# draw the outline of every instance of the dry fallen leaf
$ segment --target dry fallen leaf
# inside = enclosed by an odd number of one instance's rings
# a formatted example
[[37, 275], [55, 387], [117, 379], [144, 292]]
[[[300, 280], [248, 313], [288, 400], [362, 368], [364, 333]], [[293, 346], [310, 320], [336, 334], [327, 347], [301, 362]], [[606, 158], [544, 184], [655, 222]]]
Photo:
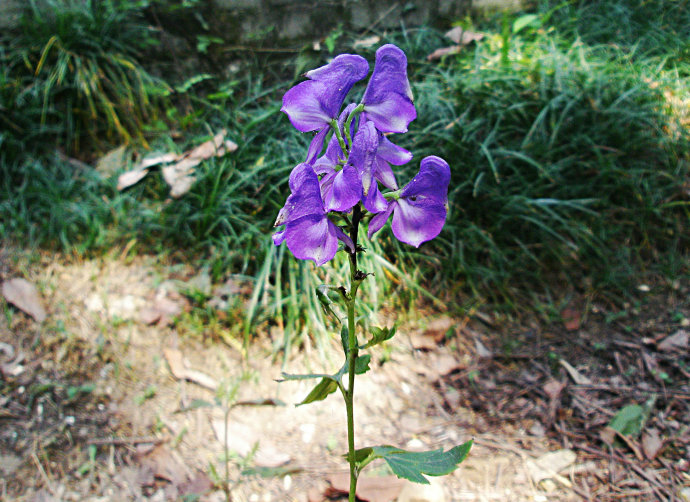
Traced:
[[493, 357], [493, 355], [492, 351], [487, 348], [486, 347], [479, 339], [480, 338], [475, 338], [474, 340], [477, 353], [477, 355], [481, 358], [489, 358]]
[[225, 139], [227, 132], [224, 128], [211, 139], [184, 153], [179, 155], [171, 152], [145, 158], [133, 169], [120, 175], [118, 179], [118, 190], [122, 190], [135, 184], [145, 177], [148, 172], [148, 168], [162, 164], [176, 163], [162, 167], [161, 171], [166, 182], [171, 188], [171, 197], [178, 198], [187, 193], [195, 182], [194, 169], [199, 163], [215, 155], [219, 157], [236, 150], [239, 146], [232, 141]]
[[683, 350], [687, 350], [689, 345], [689, 336], [687, 331], [683, 330], [680, 330], [673, 334], [669, 336], [662, 341], [657, 345], [658, 350], [663, 351]]
[[194, 495], [202, 495], [210, 491], [213, 487], [213, 483], [206, 474], [202, 472], [198, 472], [194, 477], [186, 482], [181, 484], [178, 486], [179, 494], [184, 499], [192, 499]]
[[182, 380], [188, 380], [199, 385], [215, 391], [219, 384], [211, 377], [199, 371], [187, 368], [184, 366], [182, 353], [178, 350], [166, 348], [167, 349], [163, 349], [164, 356], [170, 367], [172, 375], [176, 378]]
[[438, 344], [434, 337], [426, 335], [414, 334], [410, 336], [410, 340], [413, 348], [419, 350], [433, 350], [437, 348]]
[[181, 313], [182, 309], [181, 305], [179, 303], [165, 297], [161, 297], [153, 300], [151, 305], [140, 310], [140, 320], [147, 325], [158, 323], [159, 326], [163, 326], [171, 323], [174, 317]]
[[[395, 476], [384, 476], [382, 477], [359, 477], [357, 485], [356, 494], [357, 498], [363, 501], [374, 502], [391, 502], [396, 500], [406, 483]], [[331, 486], [328, 496], [349, 492], [349, 473], [344, 472], [329, 475], [327, 479]]]
[[486, 36], [482, 33], [474, 32], [466, 30], [461, 27], [455, 27], [444, 34], [449, 38], [458, 44], [466, 45], [474, 41], [478, 41], [484, 38]]
[[137, 183], [142, 179], [148, 174], [148, 169], [135, 169], [121, 174], [118, 178], [117, 189], [119, 192]]
[[375, 35], [361, 39], [355, 41], [352, 48], [362, 47], [364, 48], [371, 47], [379, 43], [380, 37]]
[[105, 177], [109, 177], [115, 174], [119, 170], [126, 166], [127, 162], [126, 150], [126, 146], [123, 145], [110, 151], [97, 161], [95, 168], [95, 170]]
[[436, 318], [435, 318], [429, 322], [424, 332], [424, 335], [433, 337], [438, 342], [443, 341], [448, 333], [453, 329], [456, 323], [454, 320], [446, 316], [441, 316]]
[[28, 281], [22, 278], [15, 278], [4, 282], [2, 286], [2, 293], [7, 302], [12, 304], [24, 312], [28, 314], [36, 321], [41, 323], [46, 319], [47, 315], [41, 299], [35, 286]]
[[663, 446], [663, 441], [659, 435], [659, 431], [655, 429], [651, 429], [643, 433], [641, 442], [642, 444], [642, 448], [647, 459], [652, 460], [658, 455]]
[[190, 190], [197, 178], [192, 175], [194, 167], [202, 161], [198, 159], [185, 159], [173, 165], [163, 167], [161, 171], [166, 182], [171, 188], [170, 196], [174, 198], [179, 198]]
[[428, 55], [427, 56], [427, 60], [430, 61], [444, 57], [449, 55], [458, 54], [462, 49], [462, 47], [458, 45], [454, 46], [446, 47], [437, 49]]
[[136, 168], [140, 170], [155, 166], [164, 163], [168, 163], [176, 161], [180, 156], [175, 153], [170, 152], [168, 153], [144, 158]]
[[566, 370], [570, 376], [577, 385], [591, 385], [592, 381], [587, 377], [583, 375], [566, 361], [562, 358], [559, 362]]
[[553, 478], [563, 483], [563, 478], [558, 474], [575, 463], [577, 457], [574, 451], [567, 449], [562, 449], [547, 453], [534, 460], [526, 460], [526, 466], [531, 478], [537, 484], [542, 480]]
[[144, 469], [150, 468], [156, 478], [164, 479], [169, 481], [175, 485], [179, 485], [187, 482], [190, 476], [189, 470], [173, 451], [162, 445], [155, 447], [152, 451], [141, 459], [141, 464]]
[[565, 382], [561, 382], [554, 379], [550, 379], [543, 387], [544, 391], [551, 400], [554, 401], [558, 400], [566, 384]]
[[581, 318], [580, 314], [577, 310], [573, 308], [567, 307], [561, 311], [561, 316], [563, 320], [564, 326], [567, 331], [574, 331], [578, 330], [581, 326]]

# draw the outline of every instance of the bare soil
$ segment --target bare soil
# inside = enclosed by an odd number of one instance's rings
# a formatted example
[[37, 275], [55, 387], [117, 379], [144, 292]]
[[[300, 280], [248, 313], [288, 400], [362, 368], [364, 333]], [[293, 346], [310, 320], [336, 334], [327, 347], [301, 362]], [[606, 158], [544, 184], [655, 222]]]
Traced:
[[[0, 299], [0, 499], [22, 501], [225, 500], [225, 485], [235, 502], [342, 500], [334, 486], [346, 471], [345, 411], [338, 394], [310, 406], [293, 406], [306, 396], [314, 382], [277, 382], [281, 373], [332, 372], [341, 365], [336, 339], [326, 345], [295, 347], [286, 360], [273, 352], [274, 338], [283, 338], [278, 329], [263, 329], [254, 334], [248, 358], [244, 358], [231, 314], [213, 311], [211, 331], [178, 286], [198, 274], [191, 267], [158, 263], [154, 257], [109, 257], [86, 261], [6, 250], [0, 252], [0, 282], [21, 275], [38, 286], [49, 316], [41, 325]], [[546, 323], [544, 315], [513, 319], [478, 312], [455, 320], [440, 312], [421, 309], [403, 323], [395, 339], [372, 353], [372, 371], [357, 378], [355, 415], [358, 445], [391, 444], [411, 449], [448, 448], [473, 438], [475, 442], [469, 457], [454, 474], [432, 480], [437, 494], [429, 501], [687, 500], [689, 489], [690, 360], [685, 330], [690, 330], [690, 302], [686, 284], [641, 287], [623, 307], [576, 295]], [[629, 404], [643, 407], [638, 429], [621, 435], [607, 427], [615, 415]], [[386, 490], [367, 500], [395, 500], [396, 493], [412, 489], [385, 477]], [[384, 465], [371, 464], [367, 476], [390, 476]], [[243, 288], [228, 292], [242, 302]]]

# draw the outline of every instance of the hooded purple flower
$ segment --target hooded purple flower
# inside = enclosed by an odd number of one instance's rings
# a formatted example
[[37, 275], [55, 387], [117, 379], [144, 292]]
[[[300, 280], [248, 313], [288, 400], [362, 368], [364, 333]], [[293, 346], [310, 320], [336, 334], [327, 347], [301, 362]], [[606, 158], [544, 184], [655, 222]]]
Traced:
[[377, 49], [375, 67], [364, 94], [362, 101], [364, 105], [364, 114], [367, 120], [373, 121], [379, 131], [386, 132], [402, 133], [407, 132], [408, 124], [417, 117], [411, 90], [407, 75], [407, 60], [404, 52], [395, 45], [387, 44]]
[[377, 158], [377, 152], [379, 144], [379, 135], [373, 123], [374, 122], [362, 122], [353, 140], [353, 145], [347, 163], [357, 168], [361, 181], [361, 199], [364, 206], [369, 212], [376, 213], [383, 211], [387, 208], [387, 202], [380, 192], [375, 177], [375, 165]]
[[402, 189], [399, 198], [390, 202], [386, 211], [376, 214], [369, 223], [368, 234], [369, 238], [381, 228], [393, 213], [392, 229], [396, 238], [402, 242], [418, 247], [423, 243], [436, 237], [440, 232], [445, 222], [447, 211], [447, 193], [450, 180], [450, 169], [448, 164], [441, 158], [434, 156], [428, 156], [421, 161], [419, 173]]
[[299, 259], [312, 259], [318, 267], [331, 260], [335, 255], [338, 249], [338, 240], [340, 240], [354, 252], [354, 245], [351, 239], [337, 226], [328, 217], [321, 198], [318, 176], [309, 164], [303, 163], [296, 166], [291, 173], [289, 182], [291, 193], [284, 206], [279, 213], [274, 226], [286, 225], [285, 230], [276, 232], [273, 237], [274, 244], [279, 245], [285, 240], [288, 247], [295, 257]]
[[369, 69], [367, 61], [359, 55], [343, 54], [333, 59], [329, 64], [307, 72], [306, 76], [309, 80], [301, 83], [290, 89], [284, 96], [281, 111], [286, 113], [294, 127], [302, 132], [319, 131], [311, 143], [307, 157], [308, 161], [312, 161], [320, 151], [331, 121], [337, 117], [346, 96], [356, 82], [363, 79], [368, 73]]
[[413, 155], [407, 150], [392, 143], [386, 136], [379, 132], [379, 141], [374, 164], [374, 177], [380, 181], [383, 185], [392, 190], [398, 190], [398, 185], [395, 176], [389, 163], [397, 166], [404, 165], [412, 159]]

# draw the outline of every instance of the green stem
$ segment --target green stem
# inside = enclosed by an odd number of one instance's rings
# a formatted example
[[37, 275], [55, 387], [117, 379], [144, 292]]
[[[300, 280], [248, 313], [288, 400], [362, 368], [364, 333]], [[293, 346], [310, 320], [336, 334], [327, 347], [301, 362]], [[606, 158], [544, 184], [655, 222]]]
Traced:
[[331, 122], [331, 128], [333, 129], [334, 133], [336, 136], [343, 153], [347, 156], [347, 155], [348, 149], [347, 151], [346, 145], [341, 132], [338, 126], [338, 123], [336, 119], [332, 119]]
[[350, 114], [346, 120], [344, 127], [345, 135], [348, 141], [349, 145], [352, 145], [351, 131], [351, 123], [355, 116], [359, 115], [364, 109], [364, 104], [360, 103]]
[[350, 227], [350, 236], [356, 249], [349, 253], [350, 263], [350, 291], [347, 303], [348, 331], [348, 386], [345, 398], [347, 417], [348, 449], [348, 455], [350, 470], [349, 502], [355, 502], [355, 497], [358, 474], [355, 456], [354, 413], [354, 392], [356, 360], [359, 348], [356, 335], [355, 312], [356, 296], [359, 285], [362, 279], [357, 269], [357, 239], [359, 222], [362, 216], [361, 208], [358, 204], [353, 210], [352, 223]]

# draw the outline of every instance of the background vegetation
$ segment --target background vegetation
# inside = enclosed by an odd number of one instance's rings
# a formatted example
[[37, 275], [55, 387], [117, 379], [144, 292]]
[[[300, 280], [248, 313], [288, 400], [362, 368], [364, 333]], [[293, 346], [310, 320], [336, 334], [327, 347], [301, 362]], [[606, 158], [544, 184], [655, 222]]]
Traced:
[[[207, 265], [216, 281], [233, 274], [251, 278], [255, 284], [243, 330], [248, 336], [251, 322], [271, 317], [297, 335], [325, 324], [315, 293], [302, 295], [324, 281], [337, 280], [271, 246], [272, 223], [286, 196], [289, 171], [302, 160], [309, 137], [297, 133], [279, 111], [281, 97], [305, 69], [321, 65], [336, 52], [357, 52], [371, 60], [378, 45], [391, 41], [407, 51], [419, 118], [397, 142], [415, 153], [416, 159], [401, 170], [400, 180], [410, 179], [422, 157], [433, 153], [447, 158], [452, 165], [451, 211], [442, 236], [418, 250], [398, 245], [386, 228], [368, 246], [366, 268], [377, 272], [366, 293], [375, 306], [386, 293], [405, 291], [400, 302], [422, 296], [458, 310], [478, 300], [513, 309], [574, 293], [603, 293], [618, 299], [650, 276], [671, 280], [687, 278], [689, 141], [687, 108], [690, 91], [690, 6], [686, 0], [540, 1], [522, 13], [481, 13], [456, 22], [467, 30], [486, 34], [483, 39], [439, 60], [429, 61], [426, 55], [450, 43], [440, 32], [425, 28], [383, 33], [377, 46], [353, 48], [359, 36], [335, 30], [315, 50], [310, 42], [287, 57], [259, 51], [212, 52], [222, 41], [190, 33], [186, 54], [163, 50], [166, 15], [189, 15], [197, 2], [109, 1], [55, 0], [29, 3], [20, 28], [4, 34], [0, 47], [0, 237], [28, 246], [40, 246], [88, 256], [129, 242], [135, 252], [148, 252]], [[116, 190], [116, 177], [107, 177], [88, 166], [105, 150], [123, 143], [141, 151], [181, 151], [210, 137], [222, 127], [239, 146], [237, 152], [200, 164], [195, 185], [183, 198], [171, 200], [157, 171], [127, 191]]]

